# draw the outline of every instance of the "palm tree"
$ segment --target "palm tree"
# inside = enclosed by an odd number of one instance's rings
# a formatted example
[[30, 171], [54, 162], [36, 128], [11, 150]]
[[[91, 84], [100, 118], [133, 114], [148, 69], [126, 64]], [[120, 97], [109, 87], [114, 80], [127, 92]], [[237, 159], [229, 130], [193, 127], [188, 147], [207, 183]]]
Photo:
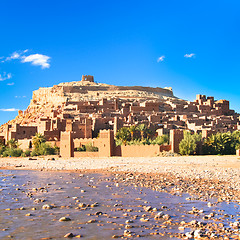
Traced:
[[7, 146], [10, 148], [17, 148], [19, 145], [17, 141], [18, 140], [16, 140], [13, 138], [7, 141]]
[[35, 149], [39, 149], [40, 145], [45, 142], [46, 142], [46, 140], [44, 136], [45, 135], [43, 135], [40, 133], [36, 133], [34, 137], [33, 138], [33, 144]]
[[207, 153], [210, 154], [231, 154], [235, 153], [235, 150], [234, 139], [231, 134], [232, 133], [218, 133], [214, 135], [211, 135], [205, 142], [205, 148], [207, 149]]
[[134, 135], [137, 129], [135, 125], [133, 125], [129, 127], [129, 129], [131, 136], [131, 141], [133, 141], [134, 137]]
[[141, 124], [137, 126], [137, 129], [140, 131], [141, 135], [141, 139], [143, 142], [144, 138], [144, 134], [146, 130], [147, 129], [145, 124]]
[[129, 140], [130, 140], [131, 136], [129, 129], [126, 127], [122, 127], [116, 134], [116, 138], [120, 140], [125, 146], [126, 144]]
[[152, 138], [154, 134], [153, 130], [152, 130], [148, 128], [147, 128], [145, 132], [146, 132], [147, 136], [148, 139], [152, 139]]

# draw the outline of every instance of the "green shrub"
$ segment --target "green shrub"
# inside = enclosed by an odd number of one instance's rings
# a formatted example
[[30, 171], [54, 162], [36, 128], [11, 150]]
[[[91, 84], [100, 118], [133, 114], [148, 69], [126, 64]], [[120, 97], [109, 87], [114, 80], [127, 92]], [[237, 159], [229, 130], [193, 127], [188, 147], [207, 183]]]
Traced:
[[86, 145], [82, 145], [82, 147], [79, 147], [78, 146], [77, 151], [84, 152], [98, 152], [99, 148], [98, 150], [98, 147], [92, 146], [92, 143], [87, 143]]
[[129, 140], [130, 142], [131, 138], [131, 133], [128, 127], [122, 127], [116, 134], [117, 144], [119, 145], [123, 144], [126, 145]]
[[2, 157], [8, 157], [8, 156], [7, 152], [3, 152]]
[[43, 141], [40, 145], [38, 150], [37, 151], [39, 155], [54, 155], [55, 153], [55, 149], [53, 148], [48, 144], [44, 142]]
[[115, 138], [115, 142], [116, 146], [119, 146], [123, 144], [121, 139], [119, 139]]
[[29, 157], [31, 153], [31, 151], [30, 150], [26, 150], [25, 153], [27, 157]]
[[190, 134], [192, 133], [188, 131], [184, 131], [184, 138], [182, 140], [179, 145], [179, 153], [182, 155], [188, 155], [195, 154], [197, 149], [197, 143], [201, 141], [201, 134]]
[[27, 157], [24, 151], [21, 155], [21, 157]]
[[216, 155], [222, 155], [235, 154], [236, 152], [236, 148], [238, 147], [239, 143], [238, 133], [233, 133], [227, 132], [229, 133], [220, 133], [214, 134], [207, 138], [204, 143], [203, 148], [203, 150], [205, 154]]
[[169, 142], [169, 136], [167, 135], [160, 135], [162, 136], [157, 136], [153, 141], [152, 139], [152, 144], [156, 144], [161, 145], [170, 143]]
[[37, 148], [33, 148], [35, 149], [31, 152], [31, 156], [49, 155], [53, 155], [56, 154], [56, 153], [58, 149], [54, 147], [54, 148], [50, 146], [50, 145], [45, 142], [41, 142], [40, 145], [39, 144]]
[[55, 146], [53, 147], [55, 154], [59, 155], [60, 153], [60, 147]]
[[85, 145], [81, 145], [83, 146], [77, 148], [77, 151], [81, 152], [85, 152], [86, 150], [86, 149]]
[[136, 140], [132, 140], [126, 143], [129, 145], [143, 145], [142, 141], [140, 139], [134, 139]]
[[7, 146], [10, 148], [18, 148], [19, 144], [18, 144], [17, 140], [16, 140], [13, 138], [7, 141]]
[[143, 145], [150, 145], [152, 143], [151, 139], [145, 138], [144, 138], [139, 142]]
[[6, 147], [5, 151], [3, 153], [3, 157], [9, 157], [7, 156], [15, 157], [19, 157], [21, 156], [23, 152], [22, 149], [18, 148], [12, 148]]
[[2, 145], [1, 147], [0, 145], [0, 155], [3, 155], [4, 151], [5, 151], [6, 147]]
[[85, 145], [87, 153], [88, 152], [98, 152], [98, 147], [92, 146], [92, 143], [89, 143]]
[[45, 136], [39, 133], [36, 133], [34, 137], [33, 138], [33, 143], [34, 149], [38, 150], [41, 146], [41, 144], [45, 143], [46, 141], [46, 140]]
[[123, 127], [117, 131], [115, 138], [115, 142], [116, 146], [123, 145], [145, 145], [156, 144], [161, 145], [169, 142], [169, 138], [168, 135], [158, 136], [160, 137], [155, 138], [155, 131], [154, 131], [150, 128], [148, 128], [145, 124], [141, 124], [137, 126], [133, 125], [129, 127]]
[[31, 153], [31, 155], [32, 157], [37, 156], [39, 156], [37, 151], [35, 150], [34, 149]]
[[23, 152], [21, 156], [24, 157], [28, 157], [32, 154], [31, 153], [29, 150], [25, 150], [27, 151]]
[[233, 148], [234, 146], [236, 150], [240, 149], [240, 131], [235, 131], [232, 133], [233, 143]]

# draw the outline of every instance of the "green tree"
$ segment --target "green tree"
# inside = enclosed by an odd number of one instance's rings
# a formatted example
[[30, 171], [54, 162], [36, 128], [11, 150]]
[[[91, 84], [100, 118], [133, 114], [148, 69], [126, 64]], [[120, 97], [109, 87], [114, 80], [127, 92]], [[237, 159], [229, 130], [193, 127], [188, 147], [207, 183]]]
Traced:
[[7, 147], [3, 153], [3, 157], [11, 156], [12, 157], [20, 157], [23, 152], [22, 149], [18, 148], [11, 148]]
[[141, 134], [141, 139], [143, 142], [144, 138], [144, 135], [146, 131], [147, 128], [145, 124], [141, 124], [137, 126], [137, 128], [140, 132]]
[[121, 143], [125, 145], [127, 144], [127, 142], [131, 140], [131, 134], [128, 127], [123, 127], [119, 130], [118, 130], [117, 134], [116, 132], [117, 145], [121, 145]]
[[236, 150], [239, 149], [240, 149], [240, 131], [235, 131], [232, 133], [233, 141], [233, 146]]
[[29, 157], [31, 154], [32, 153], [28, 150], [27, 150], [20, 155], [23, 157]]
[[231, 154], [235, 154], [236, 150], [236, 147], [238, 143], [237, 136], [237, 134], [234, 135], [229, 132], [227, 133], [220, 133], [214, 134], [207, 138], [204, 143], [204, 153], [207, 154], [212, 154], [216, 155], [217, 154], [224, 155]]
[[152, 142], [152, 144], [156, 144], [161, 145], [170, 143], [169, 142], [169, 136], [167, 135], [160, 135], [162, 136], [157, 136]]
[[3, 155], [4, 151], [5, 151], [6, 147], [5, 145], [1, 145], [0, 148], [0, 155]]
[[179, 151], [181, 155], [190, 155], [195, 153], [197, 148], [197, 143], [201, 141], [201, 135], [199, 134], [190, 134], [192, 133], [188, 131], [184, 131], [184, 137], [180, 143], [179, 146]]
[[13, 138], [7, 141], [7, 146], [12, 149], [15, 148], [17, 148], [19, 145], [17, 141], [18, 140], [16, 140]]
[[38, 150], [39, 155], [54, 155], [55, 153], [54, 147], [53, 149], [50, 145], [50, 144], [45, 143], [47, 142], [42, 142], [40, 145], [39, 149]]
[[41, 144], [46, 142], [46, 140], [45, 136], [40, 133], [36, 133], [34, 137], [33, 138], [33, 145], [35, 150], [38, 150], [40, 148]]
[[135, 140], [134, 139], [134, 134], [135, 134], [137, 129], [135, 125], [133, 125], [129, 127], [129, 129], [131, 136], [131, 141]]
[[148, 128], [146, 128], [145, 132], [148, 139], [152, 139], [154, 136], [154, 131], [152, 129]]

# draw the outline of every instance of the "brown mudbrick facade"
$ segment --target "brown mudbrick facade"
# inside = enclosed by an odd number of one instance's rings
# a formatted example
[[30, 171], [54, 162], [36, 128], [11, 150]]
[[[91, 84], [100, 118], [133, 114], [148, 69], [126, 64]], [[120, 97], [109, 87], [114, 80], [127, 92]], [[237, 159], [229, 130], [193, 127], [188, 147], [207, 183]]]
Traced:
[[[197, 95], [196, 100], [192, 102], [180, 99], [174, 96], [171, 88], [157, 88], [134, 86], [133, 87], [108, 85], [94, 82], [94, 77], [89, 75], [82, 76], [82, 81], [78, 82], [64, 83], [47, 88], [41, 88], [33, 92], [33, 97], [29, 106], [24, 112], [20, 111], [17, 117], [0, 127], [0, 137], [6, 141], [13, 138], [17, 140], [21, 143], [20, 147], [27, 149], [32, 138], [37, 132], [43, 134], [52, 145], [60, 146], [62, 156], [71, 157], [75, 156], [74, 149], [90, 142], [94, 146], [98, 147], [99, 151], [92, 155], [101, 157], [110, 156], [133, 156], [133, 151], [129, 150], [129, 146], [116, 147], [114, 143], [114, 135], [121, 127], [125, 126], [138, 125], [143, 123], [159, 135], [166, 134], [170, 134], [171, 151], [178, 152], [178, 147], [179, 143], [183, 137], [183, 130], [190, 130], [196, 132], [201, 132], [204, 138], [215, 132], [226, 132], [240, 129], [240, 117], [235, 111], [229, 109], [229, 101], [225, 100], [215, 100], [214, 97], [207, 97], [204, 95]], [[148, 151], [148, 156], [155, 155], [164, 150], [170, 150], [170, 146], [162, 150], [159, 146], [133, 146], [137, 149], [134, 150], [135, 156], [145, 156]]]

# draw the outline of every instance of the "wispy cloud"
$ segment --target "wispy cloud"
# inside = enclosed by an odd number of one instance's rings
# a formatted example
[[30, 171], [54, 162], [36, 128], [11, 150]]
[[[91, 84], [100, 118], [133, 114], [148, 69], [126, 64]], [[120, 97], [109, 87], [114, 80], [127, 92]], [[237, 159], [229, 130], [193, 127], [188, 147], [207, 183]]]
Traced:
[[0, 81], [2, 81], [7, 80], [12, 78], [12, 74], [10, 73], [3, 72], [5, 73], [1, 74], [0, 75]]
[[0, 111], [7, 112], [12, 112], [19, 111], [19, 109], [13, 108], [10, 108], [6, 109], [0, 109]]
[[40, 66], [43, 68], [41, 69], [48, 68], [50, 67], [50, 62], [49, 64], [50, 57], [45, 55], [39, 54], [31, 54], [33, 55], [26, 56], [22, 56], [22, 61], [20, 62], [24, 63], [29, 62], [33, 65]]
[[8, 86], [12, 86], [16, 83], [13, 82], [11, 83], [7, 83]]
[[157, 62], [161, 62], [164, 61], [165, 57], [166, 56], [160, 56], [157, 60]]
[[15, 96], [15, 98], [26, 98], [26, 96]]
[[187, 58], [191, 58], [197, 56], [193, 53], [189, 54], [185, 54], [184, 57]]
[[8, 57], [4, 60], [6, 61], [10, 61], [15, 59], [19, 59], [21, 55], [17, 52], [12, 53], [9, 57]]
[[34, 54], [26, 55], [27, 51], [28, 53], [29, 51], [27, 48], [26, 50], [22, 50], [13, 52], [10, 56], [6, 57], [1, 57], [0, 59], [4, 59], [1, 61], [2, 63], [14, 60], [20, 60], [22, 64], [23, 63], [27, 63], [28, 62], [32, 64], [33, 65], [37, 66], [41, 66], [42, 69], [51, 67], [50, 66], [50, 57], [46, 55], [40, 54]]

